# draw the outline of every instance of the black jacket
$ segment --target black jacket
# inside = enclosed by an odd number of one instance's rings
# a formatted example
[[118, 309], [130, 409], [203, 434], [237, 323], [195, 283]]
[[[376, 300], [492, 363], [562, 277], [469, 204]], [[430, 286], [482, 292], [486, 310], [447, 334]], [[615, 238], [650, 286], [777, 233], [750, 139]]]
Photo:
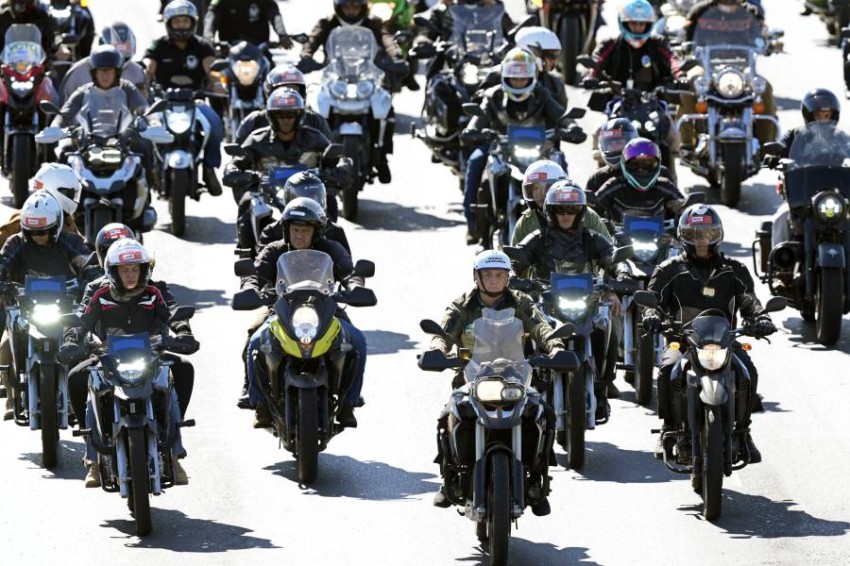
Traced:
[[[568, 98], [565, 84], [562, 78], [554, 74], [546, 72], [542, 72], [538, 74], [538, 82], [552, 95], [555, 100], [565, 108], [568, 106]], [[478, 93], [484, 93], [488, 89], [501, 84], [501, 69], [500, 65], [495, 65], [488, 73], [482, 82], [478, 87]]]
[[[302, 46], [301, 57], [314, 57], [319, 48], [323, 48], [331, 31], [341, 25], [340, 19], [335, 15], [320, 19], [314, 27], [310, 34], [309, 40]], [[378, 47], [394, 60], [402, 57], [402, 52], [391, 33], [383, 27], [382, 22], [379, 18], [366, 16], [360, 25], [372, 31]]]
[[82, 237], [75, 233], [62, 232], [53, 245], [43, 247], [27, 241], [23, 233], [18, 233], [9, 237], [0, 252], [0, 281], [11, 281], [23, 284], [26, 275], [45, 276], [64, 276], [68, 279], [78, 278], [82, 284], [88, 279], [96, 277], [96, 270], [90, 272], [87, 264], [91, 253]]
[[[283, 230], [283, 223], [282, 219], [278, 219], [277, 221], [265, 227], [260, 236], [257, 246], [260, 253], [264, 247], [274, 242], [280, 241], [284, 239]], [[324, 231], [324, 237], [338, 243], [343, 246], [350, 256], [351, 250], [344, 229], [340, 226], [328, 221]]]
[[517, 247], [524, 251], [528, 263], [512, 260], [515, 272], [521, 275], [528, 275], [528, 270], [532, 269], [534, 278], [548, 279], [551, 273], [585, 273], [603, 270], [613, 277], [618, 274], [618, 265], [613, 262], [614, 248], [612, 242], [597, 232], [582, 226], [579, 230], [567, 232], [557, 229], [538, 230], [527, 236]]
[[[276, 267], [278, 258], [283, 254], [293, 250], [283, 239], [265, 246], [255, 260], [255, 274], [248, 277], [243, 284], [243, 288], [255, 288], [258, 292], [269, 289], [274, 290], [277, 274]], [[362, 285], [362, 280], [358, 277], [353, 275], [354, 265], [350, 255], [341, 244], [321, 237], [310, 249], [327, 253], [333, 262], [333, 274], [335, 281], [340, 282], [347, 287], [354, 285]]]
[[[254, 111], [247, 115], [239, 125], [235, 138], [235, 143], [243, 144], [250, 134], [257, 130], [270, 126], [266, 111], [263, 109]], [[301, 125], [307, 126], [320, 131], [326, 137], [330, 139], [332, 134], [326, 119], [320, 115], [306, 109], [301, 121]]]
[[602, 216], [617, 223], [621, 223], [625, 214], [637, 216], [650, 216], [663, 215], [666, 219], [677, 218], [680, 212], [684, 201], [684, 197], [675, 184], [663, 177], [659, 177], [654, 186], [647, 191], [643, 192], [634, 189], [622, 176], [609, 179], [600, 189], [597, 193], [598, 204], [594, 207]]
[[80, 343], [87, 333], [91, 332], [103, 341], [110, 334], [136, 334], [148, 332], [153, 336], [165, 330], [170, 315], [170, 311], [160, 290], [152, 284], [148, 284], [142, 293], [125, 301], [118, 301], [111, 295], [109, 282], [105, 282], [94, 290], [84, 307], [81, 316], [82, 328], [73, 328], [66, 331], [65, 341]]
[[[620, 166], [613, 167], [606, 164], [591, 174], [586, 183], [585, 190], [588, 193], [597, 193], [602, 186], [610, 179], [623, 177]], [[670, 179], [670, 170], [662, 164], [661, 168], [660, 177]]]
[[631, 47], [622, 36], [611, 38], [599, 44], [592, 55], [596, 64], [589, 76], [596, 79], [606, 76], [625, 85], [630, 78], [634, 81], [634, 88], [646, 91], [671, 82], [682, 75], [678, 61], [664, 38], [653, 34], [639, 50]]
[[279, 36], [287, 35], [277, 3], [273, 0], [213, 0], [209, 5], [204, 20], [204, 37], [212, 42], [217, 31], [220, 41], [231, 42], [244, 40], [257, 45], [268, 42], [270, 38], [269, 29], [270, 24]]
[[537, 83], [530, 97], [521, 102], [511, 101], [500, 85], [487, 90], [480, 106], [484, 112], [484, 116], [476, 116], [472, 118], [467, 126], [466, 131], [478, 131], [489, 128], [505, 132], [509, 124], [528, 125], [543, 125], [548, 129], [556, 126], [565, 112], [565, 107], [558, 103], [550, 93], [541, 85]]

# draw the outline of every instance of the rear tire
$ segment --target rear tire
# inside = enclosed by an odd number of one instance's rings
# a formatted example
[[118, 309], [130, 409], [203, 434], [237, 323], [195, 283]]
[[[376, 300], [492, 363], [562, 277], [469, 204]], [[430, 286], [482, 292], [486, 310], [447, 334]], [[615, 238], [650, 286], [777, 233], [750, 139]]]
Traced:
[[129, 448], [128, 452], [131, 477], [131, 492], [129, 497], [132, 498], [132, 508], [136, 525], [136, 532], [138, 536], [145, 536], [152, 531], [149, 495], [150, 485], [146, 436], [143, 428], [132, 428], [127, 430]]
[[98, 208], [94, 210], [92, 217], [93, 228], [91, 232], [93, 238], [90, 244], [94, 245], [96, 237], [102, 228], [113, 221], [112, 211], [104, 208]]
[[723, 164], [724, 168], [721, 181], [720, 190], [720, 199], [721, 203], [729, 207], [734, 207], [738, 204], [741, 194], [741, 188], [744, 177], [744, 145], [737, 143], [731, 143], [727, 144], [723, 144]]
[[499, 451], [491, 455], [489, 481], [487, 488], [487, 529], [489, 537], [489, 543], [490, 565], [495, 566], [503, 566], [507, 564], [509, 551], [511, 527], [511, 500], [510, 463], [506, 453]]
[[703, 468], [703, 478], [702, 482], [704, 503], [703, 514], [707, 520], [712, 521], [718, 519], [721, 513], [722, 499], [723, 467], [723, 435], [721, 417], [721, 411], [719, 407], [705, 407], [702, 438], [704, 463]]
[[29, 135], [21, 134], [15, 134], [11, 143], [12, 150], [12, 159], [13, 169], [11, 172], [11, 180], [10, 184], [12, 189], [14, 206], [18, 209], [22, 208], [24, 203], [29, 195], [29, 181], [33, 167], [33, 152], [32, 143]]
[[303, 485], [308, 485], [316, 480], [318, 471], [318, 410], [316, 389], [298, 389], [299, 408], [298, 412], [297, 447], [297, 470], [299, 482]]
[[354, 136], [344, 136], [343, 141], [344, 155], [352, 160], [353, 177], [354, 177], [352, 184], [348, 187], [342, 190], [342, 216], [349, 221], [354, 221], [358, 213], [358, 198], [363, 182], [363, 169], [361, 149], [361, 140]]
[[57, 388], [56, 365], [38, 365], [39, 393], [39, 403], [40, 413], [39, 424], [41, 429], [42, 447], [42, 466], [47, 469], [55, 467], [57, 462], [57, 453], [59, 433], [57, 407]]
[[636, 398], [636, 402], [641, 405], [645, 405], [649, 404], [652, 398], [653, 390], [653, 375], [655, 364], [655, 346], [656, 342], [654, 333], [647, 333], [643, 336], [642, 327], [639, 321], [636, 321], [634, 335], [637, 339], [637, 346], [635, 349], [635, 362], [634, 381], [633, 386], [635, 390]]
[[185, 210], [185, 202], [186, 196], [189, 192], [190, 176], [193, 172], [188, 169], [172, 169], [168, 172], [169, 194], [169, 210], [171, 217], [171, 231], [174, 236], [181, 237], [185, 232], [186, 221]]
[[581, 24], [577, 16], [564, 14], [560, 18], [559, 34], [562, 46], [560, 64], [565, 83], [572, 86], [577, 86], [578, 74], [576, 67], [576, 61], [582, 50], [583, 44], [581, 36]]
[[822, 269], [819, 274], [816, 301], [816, 318], [817, 340], [820, 344], [828, 346], [834, 345], [840, 337], [843, 317], [844, 293], [844, 274], [842, 269]]
[[578, 470], [583, 467], [585, 456], [585, 435], [587, 420], [587, 393], [585, 373], [587, 370], [586, 366], [569, 377], [565, 406], [568, 412], [565, 421], [567, 429], [566, 439], [569, 444], [565, 447], [568, 454], [567, 463], [569, 468]]

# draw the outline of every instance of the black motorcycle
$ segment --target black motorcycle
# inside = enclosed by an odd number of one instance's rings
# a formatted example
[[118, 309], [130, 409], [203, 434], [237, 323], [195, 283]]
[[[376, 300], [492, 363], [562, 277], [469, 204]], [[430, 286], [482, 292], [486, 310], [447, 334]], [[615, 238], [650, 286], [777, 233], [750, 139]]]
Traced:
[[539, 10], [541, 25], [548, 28], [558, 35], [562, 46], [559, 66], [566, 83], [573, 86], [577, 86], [579, 77], [576, 66], [581, 54], [590, 54], [593, 50], [595, 34], [602, 17], [600, 11], [602, 2], [594, 0], [529, 0], [530, 4]]

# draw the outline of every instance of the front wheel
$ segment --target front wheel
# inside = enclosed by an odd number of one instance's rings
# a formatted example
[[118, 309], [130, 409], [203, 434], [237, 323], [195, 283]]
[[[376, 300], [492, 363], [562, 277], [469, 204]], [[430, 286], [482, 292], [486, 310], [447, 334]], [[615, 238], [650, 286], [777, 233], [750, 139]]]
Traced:
[[299, 482], [304, 485], [308, 485], [316, 480], [318, 469], [318, 416], [317, 389], [298, 389], [298, 396], [299, 404], [297, 430], [297, 471]]
[[821, 269], [818, 284], [816, 300], [816, 319], [817, 341], [821, 344], [829, 346], [834, 345], [840, 337], [842, 323], [844, 299], [844, 274], [842, 270], [836, 269]]
[[147, 445], [144, 428], [132, 428], [127, 430], [129, 449], [128, 449], [131, 478], [131, 489], [132, 507], [135, 519], [137, 535], [144, 536], [150, 533], [152, 529], [149, 495], [150, 485]]
[[11, 146], [13, 155], [12, 158], [13, 169], [11, 173], [11, 185], [13, 196], [13, 200], [15, 208], [21, 209], [29, 194], [29, 181], [33, 166], [33, 150], [30, 136], [22, 134], [18, 134], [13, 137]]
[[562, 46], [561, 55], [561, 68], [565, 83], [572, 86], [576, 86], [578, 81], [578, 73], [576, 67], [576, 61], [582, 50], [583, 44], [583, 40], [581, 32], [581, 23], [576, 15], [562, 15], [560, 23], [560, 38]]
[[189, 193], [189, 187], [192, 171], [189, 169], [172, 169], [168, 171], [169, 194], [169, 211], [171, 215], [171, 230], [172, 234], [179, 237], [183, 235], [185, 231], [186, 220], [185, 213], [185, 201], [187, 193]]
[[564, 405], [569, 409], [565, 423], [567, 430], [566, 439], [568, 443], [566, 447], [568, 454], [567, 462], [569, 468], [576, 470], [583, 468], [585, 456], [585, 433], [587, 422], [587, 392], [585, 375], [586, 367], [581, 371], [577, 371], [570, 376], [567, 391], [567, 401]]
[[655, 349], [656, 341], [654, 333], [644, 332], [640, 321], [636, 319], [635, 323], [634, 336], [637, 341], [634, 364], [635, 368], [634, 375], [634, 386], [636, 397], [636, 402], [641, 405], [646, 405], [651, 401], [652, 397], [653, 374], [655, 365]]
[[706, 519], [711, 521], [715, 520], [720, 517], [722, 502], [723, 464], [723, 434], [720, 407], [705, 407], [703, 429], [701, 441], [703, 445], [702, 494], [704, 502], [703, 513]]
[[49, 469], [54, 467], [57, 462], [57, 448], [59, 435], [57, 407], [57, 384], [56, 367], [52, 365], [38, 366], [40, 416], [39, 423], [41, 429], [42, 447], [42, 467]]
[[503, 452], [495, 452], [490, 459], [490, 471], [487, 489], [487, 527], [489, 543], [490, 565], [495, 566], [502, 566], [507, 565], [510, 540], [511, 524], [511, 515], [510, 464], [508, 455]]
[[744, 178], [744, 145], [737, 143], [723, 144], [723, 169], [720, 187], [720, 199], [721, 203], [729, 207], [734, 207], [738, 204], [741, 194], [741, 188]]
[[354, 221], [358, 213], [358, 194], [362, 186], [363, 180], [363, 168], [361, 148], [361, 138], [349, 135], [343, 137], [344, 155], [352, 160], [353, 180], [351, 184], [342, 191], [342, 216], [349, 221]]

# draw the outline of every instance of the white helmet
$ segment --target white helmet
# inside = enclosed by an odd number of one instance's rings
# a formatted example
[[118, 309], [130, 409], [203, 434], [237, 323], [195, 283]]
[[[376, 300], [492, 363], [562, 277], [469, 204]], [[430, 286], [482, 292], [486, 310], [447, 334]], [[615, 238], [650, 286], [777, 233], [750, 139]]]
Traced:
[[539, 26], [531, 26], [520, 29], [515, 36], [515, 42], [518, 47], [527, 48], [531, 47], [543, 51], [560, 51], [562, 48], [561, 42], [556, 34], [547, 28]]
[[63, 228], [63, 213], [59, 203], [55, 198], [46, 192], [36, 192], [25, 201], [20, 214], [20, 229], [28, 240], [31, 232], [50, 232], [51, 241], [55, 242]]
[[[535, 185], [542, 184], [546, 190], [557, 181], [562, 179], [566, 179], [567, 175], [563, 168], [557, 163], [547, 159], [542, 159], [534, 162], [528, 166], [525, 172], [522, 185], [522, 189], [524, 200], [528, 205], [532, 205], [535, 201], [533, 196]], [[543, 193], [544, 199], [546, 191]]]
[[[522, 48], [513, 48], [506, 55], [502, 61], [501, 66], [501, 75], [502, 87], [509, 99], [519, 102], [525, 100], [530, 97], [537, 81], [537, 67], [535, 56]], [[511, 85], [509, 81], [512, 78], [528, 79], [528, 81], [525, 86], [518, 88]]]
[[[120, 301], [124, 301], [143, 292], [149, 280], [151, 269], [151, 260], [150, 255], [145, 247], [137, 241], [129, 238], [120, 238], [113, 243], [107, 251], [104, 263], [104, 271], [110, 283], [110, 291], [113, 298]], [[120, 265], [139, 264], [141, 269], [137, 286], [131, 290], [125, 289], [118, 271]]]
[[73, 215], [79, 203], [82, 189], [82, 181], [78, 174], [68, 165], [56, 163], [44, 163], [35, 174], [31, 181], [32, 191], [45, 190], [55, 198], [65, 213]]
[[476, 255], [473, 268], [475, 272], [485, 269], [501, 269], [509, 271], [511, 270], [511, 264], [509, 258], [505, 253], [494, 250], [485, 250]]

